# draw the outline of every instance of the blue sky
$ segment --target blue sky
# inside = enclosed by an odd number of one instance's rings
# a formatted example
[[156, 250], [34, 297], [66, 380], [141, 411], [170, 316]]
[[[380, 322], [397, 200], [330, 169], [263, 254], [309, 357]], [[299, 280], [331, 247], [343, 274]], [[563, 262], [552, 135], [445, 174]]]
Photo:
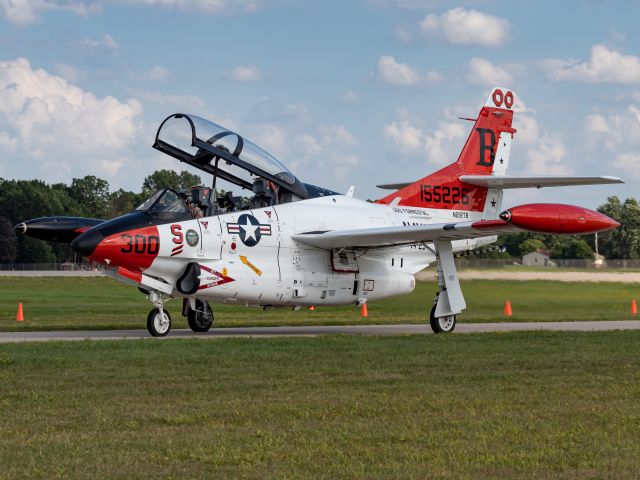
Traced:
[[640, 36], [636, 25], [640, 15], [640, 2], [575, 1], [549, 2], [382, 0], [297, 2], [282, 0], [0, 0], [0, 176], [7, 178], [37, 178], [56, 183], [92, 173], [108, 180], [113, 188], [138, 189], [144, 176], [159, 168], [182, 168], [174, 161], [151, 149], [155, 130], [164, 117], [178, 111], [194, 113], [234, 129], [274, 154], [303, 180], [344, 192], [353, 183], [360, 198], [377, 198], [383, 195], [374, 184], [414, 180], [456, 159], [471, 126], [457, 117], [475, 115], [493, 85], [507, 86], [517, 93], [516, 133], [509, 171], [515, 174], [615, 174], [628, 181], [625, 186], [575, 188], [568, 196], [565, 189], [509, 192], [506, 204], [536, 201], [565, 201], [596, 207], [609, 195], [636, 196], [640, 171]]

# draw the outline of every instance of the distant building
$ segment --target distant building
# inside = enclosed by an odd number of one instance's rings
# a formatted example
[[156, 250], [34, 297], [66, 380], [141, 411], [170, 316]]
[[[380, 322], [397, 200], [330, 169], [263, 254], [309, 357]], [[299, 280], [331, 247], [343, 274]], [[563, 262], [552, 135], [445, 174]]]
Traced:
[[600, 266], [604, 265], [605, 256], [604, 258], [604, 256], [597, 253], [596, 253], [594, 257], [594, 263], [596, 266]]
[[527, 266], [556, 266], [550, 259], [549, 252], [545, 250], [536, 250], [523, 255], [522, 260], [522, 265]]

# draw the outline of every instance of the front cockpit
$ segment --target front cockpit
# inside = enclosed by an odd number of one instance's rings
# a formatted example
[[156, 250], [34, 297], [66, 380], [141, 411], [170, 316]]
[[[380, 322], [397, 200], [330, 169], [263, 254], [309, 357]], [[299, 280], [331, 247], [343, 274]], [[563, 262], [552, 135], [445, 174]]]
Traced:
[[136, 208], [135, 211], [140, 211], [158, 213], [188, 213], [187, 204], [186, 206], [185, 198], [171, 189], [166, 188], [157, 191]]
[[[178, 113], [167, 117], [162, 123], [157, 131], [154, 148], [213, 176], [212, 188], [194, 187], [199, 191], [191, 193], [193, 204], [206, 215], [215, 215], [219, 213], [266, 207], [320, 196], [335, 195], [335, 192], [301, 182], [277, 159], [253, 143], [234, 132], [214, 123], [196, 116]], [[234, 195], [233, 190], [237, 191], [240, 187], [240, 195]]]

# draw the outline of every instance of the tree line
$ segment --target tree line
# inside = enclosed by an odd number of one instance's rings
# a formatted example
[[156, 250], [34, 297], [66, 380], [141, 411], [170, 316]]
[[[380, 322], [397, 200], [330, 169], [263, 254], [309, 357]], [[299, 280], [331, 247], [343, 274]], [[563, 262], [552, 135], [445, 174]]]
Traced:
[[[63, 262], [71, 258], [68, 245], [43, 241], [15, 234], [13, 225], [29, 219], [50, 216], [75, 216], [108, 219], [128, 213], [159, 188], [172, 188], [179, 191], [201, 183], [201, 178], [186, 171], [158, 170], [144, 179], [139, 192], [128, 191], [122, 188], [111, 192], [108, 182], [94, 176], [73, 179], [70, 185], [62, 183], [48, 184], [39, 180], [9, 180], [0, 178], [0, 263], [46, 263]], [[621, 228], [598, 234], [598, 252], [610, 259], [640, 259], [640, 206], [634, 198], [629, 198], [622, 202], [617, 196], [611, 196], [597, 210], [620, 222]], [[523, 232], [499, 236], [497, 245], [505, 245], [505, 253], [489, 253], [484, 256], [516, 258], [535, 250], [547, 250], [552, 258], [594, 259], [595, 235], [569, 236], [548, 235]]]
[[[598, 234], [598, 253], [609, 259], [640, 259], [640, 206], [635, 198], [628, 198], [623, 202], [616, 196], [610, 196], [605, 203], [597, 208], [598, 211], [621, 223], [619, 228]], [[525, 232], [499, 235], [497, 244], [505, 246], [507, 252], [487, 255], [487, 256], [508, 258], [519, 257], [532, 251], [541, 250], [547, 251], [551, 258], [566, 259], [583, 259], [592, 260], [595, 256], [595, 235], [571, 236], [547, 235]]]
[[0, 263], [50, 263], [63, 262], [72, 258], [69, 245], [39, 240], [15, 234], [13, 226], [25, 220], [50, 216], [73, 216], [97, 218], [107, 220], [132, 211], [157, 189], [166, 187], [179, 191], [201, 183], [200, 177], [186, 171], [158, 170], [144, 179], [139, 193], [122, 189], [111, 191], [108, 181], [92, 176], [73, 179], [70, 185], [62, 183], [48, 184], [39, 180], [9, 180], [0, 178]]

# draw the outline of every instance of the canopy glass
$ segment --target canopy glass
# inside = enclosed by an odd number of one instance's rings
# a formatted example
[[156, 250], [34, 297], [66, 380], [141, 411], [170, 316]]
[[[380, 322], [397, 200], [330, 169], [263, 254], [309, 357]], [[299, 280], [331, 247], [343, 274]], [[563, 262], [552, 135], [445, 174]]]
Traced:
[[173, 156], [200, 169], [245, 188], [251, 189], [253, 177], [260, 177], [273, 182], [279, 186], [288, 190], [302, 198], [308, 198], [308, 194], [304, 185], [279, 161], [263, 149], [234, 132], [214, 123], [193, 115], [175, 114], [168, 117], [160, 126], [157, 133], [154, 148]]

